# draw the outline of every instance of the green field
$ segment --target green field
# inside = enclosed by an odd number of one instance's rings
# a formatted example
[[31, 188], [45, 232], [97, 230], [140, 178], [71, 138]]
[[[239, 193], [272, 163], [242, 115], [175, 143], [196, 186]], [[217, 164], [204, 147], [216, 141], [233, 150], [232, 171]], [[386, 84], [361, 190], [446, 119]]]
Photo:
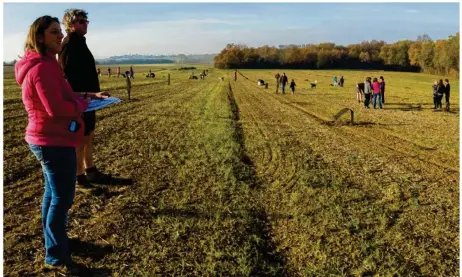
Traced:
[[[131, 187], [103, 185], [91, 192], [78, 190], [69, 216], [71, 247], [75, 261], [86, 265], [95, 276], [459, 276], [459, 81], [451, 78], [451, 112], [433, 112], [432, 87], [433, 80], [445, 77], [414, 73], [335, 70], [242, 70], [236, 82], [231, 79], [231, 71], [211, 69], [205, 80], [187, 80], [192, 71], [178, 71], [179, 65], [134, 66], [132, 100], [128, 102], [124, 79], [100, 77], [101, 88], [124, 100], [119, 104], [97, 112], [95, 163], [105, 172], [135, 180]], [[40, 212], [43, 185], [41, 167], [28, 148], [24, 138], [27, 116], [21, 101], [21, 89], [15, 82], [12, 67], [4, 68], [4, 276], [41, 276], [44, 256]], [[378, 77], [383, 75], [386, 81], [386, 102], [383, 110], [366, 110], [355, 99], [355, 85], [367, 76]], [[275, 72], [284, 72], [298, 84], [295, 95], [275, 94]], [[355, 124], [349, 123], [349, 113], [334, 122], [332, 116], [345, 107], [354, 109]], [[329, 86], [334, 75], [345, 78], [345, 88]], [[155, 80], [143, 77], [150, 68], [157, 74]], [[257, 85], [257, 79], [269, 81], [268, 89]], [[309, 81], [318, 83], [317, 88], [309, 89]], [[167, 74], [171, 74], [171, 86], [167, 85]], [[108, 66], [100, 65], [103, 74]]]

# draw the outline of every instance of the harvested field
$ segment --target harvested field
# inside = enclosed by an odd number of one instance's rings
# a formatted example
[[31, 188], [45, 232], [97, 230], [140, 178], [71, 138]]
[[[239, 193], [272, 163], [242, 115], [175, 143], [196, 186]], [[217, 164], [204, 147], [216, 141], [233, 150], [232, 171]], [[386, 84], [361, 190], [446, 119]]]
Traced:
[[[231, 71], [211, 69], [205, 80], [187, 80], [192, 71], [198, 76], [201, 70], [181, 70], [156, 65], [135, 67], [131, 102], [127, 100], [124, 79], [101, 76], [101, 87], [125, 101], [97, 112], [95, 164], [105, 172], [135, 181], [132, 186], [97, 185], [97, 190], [77, 192], [69, 217], [69, 233], [74, 260], [86, 265], [95, 276], [459, 276], [459, 80], [451, 80], [451, 112], [433, 112], [431, 83], [440, 76], [399, 72], [287, 70], [286, 74], [297, 83], [295, 95], [276, 93], [275, 70], [242, 70], [236, 82], [231, 79]], [[41, 276], [44, 256], [40, 212], [43, 183], [40, 165], [29, 150], [23, 138], [27, 117], [11, 67], [4, 67], [4, 187], [4, 276]], [[385, 76], [386, 86], [384, 110], [365, 109], [355, 100], [355, 85], [367, 76], [377, 77]], [[345, 106], [354, 110], [354, 123], [349, 123], [349, 113], [334, 121], [333, 116]], [[345, 77], [345, 88], [329, 86], [334, 75]], [[268, 89], [256, 85], [259, 78], [269, 83]], [[143, 77], [150, 69], [157, 73], [154, 79]], [[167, 86], [167, 74], [171, 74], [171, 85]], [[308, 88], [317, 79], [317, 88]]]

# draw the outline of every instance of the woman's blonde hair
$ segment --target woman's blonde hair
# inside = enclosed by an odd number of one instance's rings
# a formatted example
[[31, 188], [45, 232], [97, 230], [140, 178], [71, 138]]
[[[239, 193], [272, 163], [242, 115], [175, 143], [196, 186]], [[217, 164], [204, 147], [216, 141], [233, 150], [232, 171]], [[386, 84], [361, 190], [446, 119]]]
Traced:
[[87, 17], [88, 13], [84, 10], [80, 9], [67, 9], [64, 14], [63, 19], [62, 21], [65, 28], [66, 33], [70, 33], [72, 31], [71, 29], [71, 25], [75, 23], [78, 17], [82, 17], [85, 19], [89, 18]]
[[46, 55], [46, 48], [44, 44], [39, 42], [38, 40], [41, 35], [44, 39], [45, 30], [49, 28], [52, 23], [55, 22], [59, 24], [58, 18], [49, 16], [43, 16], [36, 19], [30, 27], [29, 32], [26, 39], [25, 47], [25, 51], [31, 50], [36, 52], [42, 55]]

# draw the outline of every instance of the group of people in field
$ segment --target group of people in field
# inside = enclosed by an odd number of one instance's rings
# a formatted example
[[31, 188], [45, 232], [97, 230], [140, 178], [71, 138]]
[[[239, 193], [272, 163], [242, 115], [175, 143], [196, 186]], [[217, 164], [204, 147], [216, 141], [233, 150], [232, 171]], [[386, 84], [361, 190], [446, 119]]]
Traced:
[[[67, 34], [65, 38], [62, 32], [59, 19], [48, 15], [37, 18], [30, 27], [26, 39], [24, 56], [15, 65], [15, 79], [22, 88], [22, 100], [28, 115], [28, 123], [25, 134], [25, 139], [31, 151], [36, 157], [42, 168], [45, 188], [42, 203], [42, 223], [45, 247], [44, 269], [64, 275], [69, 274], [80, 274], [87, 271], [84, 266], [73, 263], [67, 232], [68, 212], [74, 201], [76, 186], [83, 189], [93, 189], [95, 184], [113, 184], [114, 178], [100, 171], [93, 162], [93, 146], [96, 117], [95, 111], [86, 111], [91, 99], [105, 99], [111, 95], [107, 92], [101, 92], [98, 76], [100, 72], [96, 67], [95, 60], [86, 43], [85, 37], [89, 23], [86, 11], [78, 9], [70, 9], [65, 11], [62, 22]], [[131, 66], [130, 77], [134, 79], [134, 73]]]
[[380, 81], [375, 77], [372, 79], [371, 77], [367, 77], [364, 83], [358, 83], [356, 86], [357, 95], [357, 99], [358, 103], [362, 103], [362, 97], [364, 94], [364, 108], [369, 109], [370, 102], [372, 97], [373, 106], [374, 110], [377, 106], [382, 109], [385, 102], [385, 81], [383, 76], [379, 76]]
[[434, 110], [437, 111], [441, 111], [442, 109], [442, 101], [444, 95], [445, 97], [445, 111], [449, 112], [450, 110], [450, 105], [449, 101], [450, 95], [450, 87], [449, 80], [447, 79], [446, 78], [444, 84], [442, 79], [438, 80], [440, 81], [435, 81], [432, 87], [433, 89], [433, 96]]
[[[134, 79], [134, 71], [132, 66], [130, 66], [129, 70], [124, 73], [126, 74], [122, 74], [122, 77], [126, 77], [125, 76], [129, 78]], [[121, 70], [120, 67], [117, 67], [116, 73], [117, 78], [119, 78], [121, 74]], [[101, 71], [102, 70], [98, 67], [97, 66], [96, 71], [98, 76], [100, 77], [102, 76]], [[110, 77], [112, 76], [111, 71], [112, 71], [110, 67], [108, 67], [107, 70], [107, 76]], [[151, 72], [152, 71], [148, 72], [151, 73]]]
[[[281, 85], [281, 92], [284, 96], [286, 87], [289, 82], [288, 83], [288, 78], [285, 72], [281, 76], [278, 72], [275, 76], [277, 83]], [[295, 90], [296, 84], [294, 80], [295, 79], [292, 79], [289, 85], [292, 95], [296, 94], [295, 93]]]

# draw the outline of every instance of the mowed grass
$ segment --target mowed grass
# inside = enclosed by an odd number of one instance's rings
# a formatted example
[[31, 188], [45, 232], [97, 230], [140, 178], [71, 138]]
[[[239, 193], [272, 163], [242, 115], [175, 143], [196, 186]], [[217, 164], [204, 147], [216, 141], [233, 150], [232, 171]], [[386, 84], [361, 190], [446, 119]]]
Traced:
[[[433, 112], [431, 83], [440, 76], [410, 73], [357, 71], [284, 71], [297, 82], [296, 96], [275, 94], [274, 70], [242, 70], [237, 82], [231, 80], [231, 71], [210, 69], [206, 80], [187, 80], [192, 71], [178, 71], [179, 65], [136, 65], [131, 101], [127, 100], [124, 79], [100, 77], [101, 88], [124, 100], [120, 104], [98, 111], [95, 162], [103, 171], [136, 181], [131, 187], [102, 185], [92, 192], [78, 191], [70, 214], [69, 231], [74, 259], [88, 266], [95, 276], [459, 276], [459, 82], [450, 78], [452, 87], [451, 101], [453, 113]], [[28, 149], [23, 138], [27, 120], [11, 67], [4, 67], [4, 269], [6, 276], [40, 276], [44, 253], [40, 220], [40, 207], [43, 185], [40, 166]], [[384, 110], [366, 110], [355, 101], [355, 84], [368, 76], [376, 77], [384, 75], [387, 85]], [[334, 123], [332, 116], [345, 106], [355, 110], [355, 124], [348, 124], [348, 113]], [[334, 75], [346, 77], [345, 88], [334, 88], [329, 85]], [[256, 86], [257, 78], [269, 81], [269, 89]], [[155, 79], [144, 78], [150, 68], [156, 75]], [[309, 89], [308, 82], [318, 81], [317, 89]], [[167, 74], [171, 74], [171, 86], [166, 85]], [[102, 74], [108, 66], [101, 65]]]

